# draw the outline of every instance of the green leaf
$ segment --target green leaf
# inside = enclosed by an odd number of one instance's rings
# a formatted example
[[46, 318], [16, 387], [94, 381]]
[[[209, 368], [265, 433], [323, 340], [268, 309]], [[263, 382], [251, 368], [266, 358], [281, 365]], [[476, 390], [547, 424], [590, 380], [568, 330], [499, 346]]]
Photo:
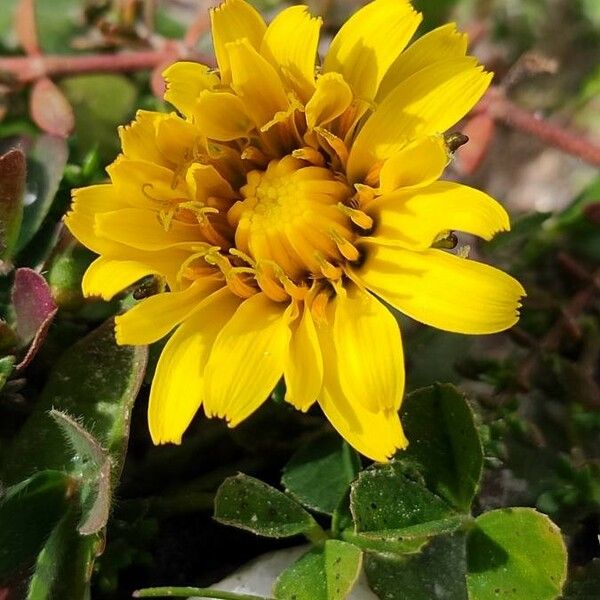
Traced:
[[19, 150], [11, 150], [0, 157], [0, 260], [6, 260], [11, 257], [17, 241], [21, 225], [23, 210], [22, 200], [25, 187], [25, 174], [26, 164], [24, 154]]
[[27, 157], [27, 174], [25, 199], [22, 224], [16, 246], [16, 250], [20, 252], [31, 240], [40, 228], [52, 205], [62, 178], [68, 155], [68, 148], [65, 140], [54, 136], [46, 135], [39, 135]]
[[356, 546], [337, 540], [327, 540], [323, 547], [312, 549], [284, 571], [278, 578], [274, 586], [274, 595], [277, 600], [342, 600], [347, 598], [359, 575], [362, 563], [362, 553]]
[[0, 359], [0, 392], [8, 380], [8, 379], [12, 373], [16, 358], [13, 356], [7, 356]]
[[455, 515], [439, 520], [429, 521], [400, 529], [384, 530], [369, 532], [354, 533], [344, 532], [344, 539], [352, 542], [363, 549], [381, 553], [408, 554], [419, 551], [430, 538], [443, 534], [453, 533], [471, 521], [471, 517], [463, 515]]
[[399, 462], [415, 468], [421, 474], [429, 488], [458, 509], [468, 512], [479, 485], [483, 464], [483, 451], [472, 411], [463, 395], [454, 386], [437, 384], [414, 392], [405, 398], [402, 411], [402, 421], [410, 441], [408, 448], [399, 456]]
[[112, 74], [93, 74], [74, 77], [63, 80], [60, 86], [73, 107], [76, 121], [76, 133], [75, 142], [79, 156], [82, 158], [95, 147], [103, 161], [111, 161], [119, 150], [119, 141], [116, 128], [130, 119], [133, 115], [137, 93], [135, 85], [124, 76]]
[[430, 521], [442, 519], [452, 513], [451, 509], [444, 501], [417, 482], [413, 481], [398, 471], [391, 464], [375, 467], [362, 472], [351, 488], [351, 506], [356, 532], [369, 532], [394, 529], [400, 529]]
[[81, 492], [83, 509], [82, 521], [78, 529], [82, 535], [88, 535], [99, 532], [106, 526], [109, 514], [111, 494], [110, 480], [111, 476], [111, 463], [108, 455], [93, 436], [80, 425], [66, 414], [53, 409], [50, 414], [62, 431], [73, 452], [74, 471], [79, 471], [82, 482]]
[[[417, 551], [425, 542], [428, 536], [448, 528], [449, 524], [444, 525], [440, 523], [453, 516], [453, 511], [445, 502], [418, 482], [411, 480], [391, 465], [373, 467], [361, 473], [351, 488], [350, 505], [355, 527], [353, 541], [371, 549], [386, 552], [404, 553]], [[455, 526], [453, 521], [450, 529]]]
[[35, 558], [53, 529], [66, 512], [73, 500], [76, 490], [76, 482], [65, 473], [57, 471], [43, 471], [26, 480], [8, 488], [0, 501], [0, 585], [4, 584], [10, 576], [15, 574], [18, 570], [28, 566]]
[[566, 549], [560, 531], [548, 517], [530, 508], [510, 508], [491, 511], [478, 517], [475, 522], [476, 526], [470, 533], [467, 540], [468, 567], [467, 582], [470, 598], [477, 600], [495, 600], [499, 598], [547, 600], [553, 600], [559, 596], [566, 577], [567, 558]]
[[101, 551], [103, 540], [100, 535], [81, 536], [77, 533], [76, 528], [79, 517], [79, 511], [71, 509], [63, 518], [54, 529], [39, 555], [29, 585], [27, 600], [52, 600], [60, 598], [79, 599], [89, 599], [89, 587], [94, 559]]
[[[365, 561], [365, 572], [370, 586], [379, 597], [386, 600], [467, 600], [467, 591], [465, 579], [466, 559], [464, 533], [447, 536], [441, 536], [432, 539], [422, 552], [395, 558], [387, 557], [376, 554], [368, 554]], [[534, 600], [532, 597], [521, 600]], [[469, 600], [478, 600], [474, 597]]]
[[113, 482], [118, 479], [124, 458], [129, 432], [129, 426], [132, 406], [142, 381], [147, 357], [147, 348], [138, 346], [118, 346], [114, 338], [114, 322], [110, 320], [81, 340], [64, 353], [57, 362], [32, 413], [5, 454], [1, 467], [1, 478], [7, 482], [16, 482], [40, 469], [76, 469], [80, 466], [73, 462], [73, 453], [66, 443], [60, 430], [48, 413], [52, 408], [67, 413], [77, 419], [83, 428], [94, 433], [95, 438], [111, 457]]
[[219, 522], [250, 531], [258, 535], [277, 538], [309, 533], [319, 527], [310, 514], [301, 507], [297, 502], [278, 490], [254, 478], [241, 474], [227, 478], [218, 490], [215, 499], [215, 511], [214, 516]]
[[289, 494], [310, 509], [331, 515], [337, 508], [347, 492], [349, 486], [360, 470], [360, 457], [345, 441], [335, 434], [329, 434], [311, 442], [298, 450], [284, 468], [282, 482]]

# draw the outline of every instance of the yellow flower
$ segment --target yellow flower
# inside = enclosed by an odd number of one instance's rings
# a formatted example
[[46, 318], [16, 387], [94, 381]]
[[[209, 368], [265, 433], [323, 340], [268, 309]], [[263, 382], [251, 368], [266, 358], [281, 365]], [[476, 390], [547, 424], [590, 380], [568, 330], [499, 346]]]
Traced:
[[257, 410], [283, 375], [287, 388], [286, 401], [305, 412], [317, 401], [330, 422], [349, 443], [371, 459], [383, 461], [407, 444], [398, 416], [404, 385], [402, 342], [397, 322], [380, 299], [416, 320], [448, 331], [476, 334], [497, 332], [515, 324], [524, 290], [518, 282], [499, 270], [434, 247], [454, 229], [487, 239], [510, 226], [505, 209], [484, 193], [456, 183], [438, 180], [451, 157], [442, 133], [464, 116], [482, 96], [492, 78], [466, 52], [467, 40], [452, 24], [433, 30], [404, 50], [422, 19], [406, 0], [374, 0], [351, 17], [334, 38], [323, 61], [315, 68], [321, 22], [300, 5], [284, 10], [267, 27], [258, 12], [243, 0], [228, 0], [210, 13], [218, 71], [190, 62], [178, 62], [165, 71], [168, 87], [165, 97], [179, 112], [168, 114], [140, 111], [134, 123], [120, 130], [123, 152], [108, 169], [110, 183], [77, 190], [66, 223], [75, 236], [100, 256], [84, 274], [84, 294], [108, 299], [145, 276], [154, 275], [165, 284], [163, 292], [144, 300], [116, 320], [117, 340], [123, 344], [150, 344], [174, 330], [162, 353], [152, 385], [149, 407], [149, 429], [155, 443], [178, 442], [201, 405], [208, 416], [224, 417], [233, 427]]

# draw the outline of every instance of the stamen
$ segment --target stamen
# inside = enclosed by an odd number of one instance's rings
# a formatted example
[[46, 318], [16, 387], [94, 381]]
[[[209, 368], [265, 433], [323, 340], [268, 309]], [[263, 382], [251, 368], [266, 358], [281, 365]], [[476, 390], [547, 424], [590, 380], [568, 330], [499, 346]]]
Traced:
[[315, 259], [319, 265], [320, 271], [327, 279], [334, 280], [340, 279], [343, 273], [342, 269], [336, 266], [327, 260], [321, 253], [317, 251], [314, 254]]
[[227, 285], [234, 294], [242, 298], [248, 298], [257, 293], [257, 289], [248, 282], [248, 278], [253, 281], [256, 273], [253, 269], [245, 267], [233, 267], [228, 258], [217, 251], [213, 250], [204, 257], [206, 262], [219, 268], [225, 277]]
[[337, 208], [345, 215], [350, 218], [353, 223], [366, 232], [371, 232], [374, 224], [373, 219], [364, 212], [355, 208], [352, 208], [343, 204], [344, 203], [338, 203]]
[[340, 252], [348, 261], [353, 262], [358, 261], [360, 254], [356, 247], [348, 240], [339, 234], [340, 233], [333, 229], [330, 232], [330, 236], [336, 244]]
[[144, 183], [141, 187], [141, 191], [144, 196], [148, 199], [152, 201], [164, 205], [169, 203], [162, 199], [156, 198], [152, 196], [148, 190], [153, 190], [155, 186], [151, 183]]
[[269, 163], [269, 158], [258, 148], [254, 146], [248, 146], [241, 152], [241, 159], [246, 160], [250, 162], [255, 163], [259, 166], [265, 166]]
[[311, 147], [306, 146], [302, 148], [297, 149], [292, 152], [292, 156], [299, 159], [304, 160], [316, 166], [324, 167], [326, 163], [324, 158], [322, 154], [317, 150]]

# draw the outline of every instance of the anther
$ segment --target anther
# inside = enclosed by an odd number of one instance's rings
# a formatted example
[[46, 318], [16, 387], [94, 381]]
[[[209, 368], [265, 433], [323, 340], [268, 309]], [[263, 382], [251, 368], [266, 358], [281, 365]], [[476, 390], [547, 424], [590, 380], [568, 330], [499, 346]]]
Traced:
[[307, 161], [313, 165], [322, 167], [326, 165], [325, 159], [321, 153], [317, 150], [313, 148], [307, 146], [299, 149], [293, 150], [292, 156], [299, 159]]
[[318, 251], [314, 253], [315, 259], [319, 265], [320, 271], [327, 279], [334, 280], [340, 279], [343, 273], [341, 268], [336, 266], [330, 262], [326, 260], [324, 256]]
[[345, 215], [366, 234], [371, 233], [374, 225], [373, 218], [368, 215], [364, 212], [355, 208], [352, 208], [342, 203], [338, 203], [337, 208]]
[[355, 262], [360, 257], [360, 253], [354, 245], [345, 238], [339, 234], [336, 230], [332, 229], [329, 234], [335, 243], [338, 248], [340, 252], [347, 260], [351, 262]]

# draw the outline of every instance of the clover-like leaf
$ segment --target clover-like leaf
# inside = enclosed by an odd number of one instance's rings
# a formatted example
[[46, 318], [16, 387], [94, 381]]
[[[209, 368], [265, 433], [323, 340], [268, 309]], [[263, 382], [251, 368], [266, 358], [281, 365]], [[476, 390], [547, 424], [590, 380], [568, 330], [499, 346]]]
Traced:
[[300, 502], [309, 508], [327, 514], [331, 514], [336, 510], [347, 491], [350, 484], [355, 478], [360, 469], [360, 459], [356, 452], [342, 439], [337, 435], [332, 434], [323, 436], [310, 442], [298, 450], [284, 468], [282, 482], [288, 492]]
[[431, 536], [458, 529], [466, 517], [455, 513], [449, 505], [419, 482], [411, 480], [392, 465], [374, 467], [363, 472], [351, 486], [350, 505], [356, 531], [345, 533], [345, 539], [349, 539], [364, 548], [382, 552], [391, 552], [400, 554], [417, 551]]
[[241, 474], [227, 478], [219, 488], [215, 498], [215, 508], [214, 517], [219, 522], [247, 530], [262, 536], [278, 538], [308, 533], [319, 527], [311, 515], [294, 500], [278, 490], [254, 478]]
[[470, 597], [476, 600], [496, 600], [500, 598], [519, 600], [531, 599], [540, 600], [553, 600], [559, 596], [566, 578], [567, 557], [565, 545], [558, 527], [546, 516], [530, 508], [508, 508], [487, 512], [478, 517], [475, 522], [476, 526], [470, 533], [467, 539], [468, 570], [467, 581]]
[[347, 598], [358, 577], [362, 564], [362, 551], [354, 545], [338, 540], [327, 540], [322, 547], [314, 548], [302, 556], [293, 564], [280, 574], [274, 586], [274, 595], [277, 600], [343, 600]]
[[399, 456], [399, 461], [414, 468], [421, 474], [429, 488], [457, 508], [469, 513], [472, 501], [477, 491], [483, 467], [483, 453], [472, 410], [464, 397], [454, 386], [437, 384], [409, 394], [404, 401], [402, 411], [402, 418], [405, 429], [411, 442], [407, 449]]

